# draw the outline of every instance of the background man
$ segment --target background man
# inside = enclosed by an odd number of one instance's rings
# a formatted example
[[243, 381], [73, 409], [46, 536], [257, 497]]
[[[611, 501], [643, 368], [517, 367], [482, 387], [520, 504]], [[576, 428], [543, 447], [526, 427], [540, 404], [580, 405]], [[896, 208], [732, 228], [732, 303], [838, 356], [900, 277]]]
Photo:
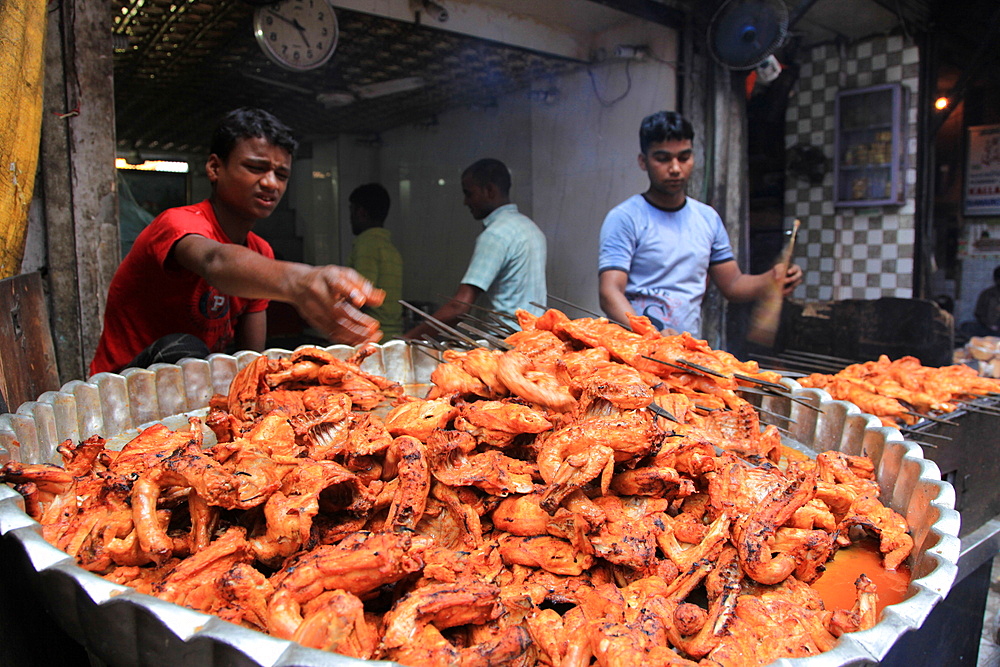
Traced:
[[174, 362], [182, 358], [235, 349], [263, 350], [266, 338], [266, 310], [269, 298], [291, 303], [310, 325], [336, 342], [358, 344], [379, 339], [378, 322], [357, 310], [367, 304], [379, 305], [384, 295], [353, 270], [335, 266], [314, 267], [300, 263], [277, 261], [269, 244], [251, 231], [256, 221], [271, 215], [285, 192], [297, 143], [288, 128], [268, 112], [257, 109], [238, 109], [224, 116], [213, 137], [206, 170], [212, 189], [211, 197], [197, 204], [166, 210], [142, 231], [113, 277], [110, 287], [101, 338], [90, 368], [90, 374], [161, 362]]
[[599, 258], [599, 292], [601, 307], [610, 319], [627, 323], [627, 313], [645, 315], [666, 334], [686, 331], [701, 336], [701, 304], [710, 278], [726, 298], [732, 301], [749, 301], [763, 298], [776, 281], [788, 295], [801, 281], [801, 268], [791, 264], [784, 276], [779, 268], [757, 275], [744, 274], [736, 263], [722, 219], [713, 208], [686, 195], [686, 187], [695, 166], [692, 125], [677, 112], [661, 111], [645, 118], [641, 124], [639, 166], [648, 175], [649, 187], [646, 192], [631, 197], [611, 210], [601, 228]]
[[1000, 334], [1000, 265], [994, 269], [993, 276], [994, 284], [979, 294], [974, 312], [976, 323], [978, 327], [972, 335], [985, 336], [995, 336]]
[[[545, 305], [547, 298], [545, 269], [547, 248], [544, 234], [532, 220], [520, 213], [509, 197], [511, 178], [508, 168], [499, 160], [486, 158], [474, 163], [463, 172], [461, 182], [464, 200], [474, 219], [483, 221], [484, 229], [477, 239], [473, 255], [466, 273], [453, 297], [432, 315], [447, 324], [453, 324], [468, 311], [479, 295], [485, 293], [493, 310], [513, 314], [519, 307], [540, 314], [540, 309], [530, 305], [530, 301]], [[423, 321], [406, 333], [403, 338], [411, 339], [434, 333], [435, 329]]]
[[381, 306], [367, 307], [363, 310], [379, 321], [383, 334], [383, 341], [400, 337], [403, 331], [402, 307], [399, 302], [402, 297], [402, 285], [403, 265], [401, 255], [392, 242], [390, 232], [383, 226], [390, 207], [390, 198], [386, 189], [379, 183], [370, 183], [357, 187], [349, 196], [351, 226], [355, 239], [347, 264], [387, 295]]

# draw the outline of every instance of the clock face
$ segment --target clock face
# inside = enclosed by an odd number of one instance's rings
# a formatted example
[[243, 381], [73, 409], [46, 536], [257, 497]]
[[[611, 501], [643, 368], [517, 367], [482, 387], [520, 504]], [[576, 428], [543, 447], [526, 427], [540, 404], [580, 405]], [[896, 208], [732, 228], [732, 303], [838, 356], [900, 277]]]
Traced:
[[338, 35], [337, 19], [329, 0], [284, 0], [276, 3], [256, 8], [254, 16], [254, 30], [256, 38], [262, 49], [274, 62], [290, 70], [301, 71], [313, 69], [326, 63], [332, 55], [337, 45]]

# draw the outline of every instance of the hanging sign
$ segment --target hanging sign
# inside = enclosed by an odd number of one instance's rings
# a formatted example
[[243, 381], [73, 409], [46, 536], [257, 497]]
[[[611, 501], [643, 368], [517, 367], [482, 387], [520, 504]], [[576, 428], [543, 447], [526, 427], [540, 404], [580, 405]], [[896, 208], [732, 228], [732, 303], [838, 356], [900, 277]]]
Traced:
[[964, 215], [1000, 215], [1000, 124], [968, 127], [968, 155], [965, 173], [964, 202]]

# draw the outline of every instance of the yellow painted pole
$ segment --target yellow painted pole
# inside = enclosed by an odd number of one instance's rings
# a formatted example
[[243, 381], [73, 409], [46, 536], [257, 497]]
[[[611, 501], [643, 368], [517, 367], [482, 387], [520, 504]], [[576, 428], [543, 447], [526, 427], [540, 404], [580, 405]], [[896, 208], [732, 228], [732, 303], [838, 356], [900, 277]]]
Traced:
[[32, 197], [39, 153], [43, 90], [44, 39], [46, 31], [46, 3], [42, 0], [4, 0], [0, 5], [0, 280], [20, 273], [28, 222], [28, 210]]

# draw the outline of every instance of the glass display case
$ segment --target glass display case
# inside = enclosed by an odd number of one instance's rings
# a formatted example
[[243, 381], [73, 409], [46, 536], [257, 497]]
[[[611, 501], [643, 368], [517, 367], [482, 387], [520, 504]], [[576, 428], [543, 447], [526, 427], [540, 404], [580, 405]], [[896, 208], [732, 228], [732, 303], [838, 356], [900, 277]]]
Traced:
[[835, 206], [861, 206], [898, 205], [902, 203], [904, 194], [905, 155], [904, 146], [904, 117], [906, 89], [900, 84], [894, 83], [837, 92], [835, 107], [835, 141], [834, 168]]

